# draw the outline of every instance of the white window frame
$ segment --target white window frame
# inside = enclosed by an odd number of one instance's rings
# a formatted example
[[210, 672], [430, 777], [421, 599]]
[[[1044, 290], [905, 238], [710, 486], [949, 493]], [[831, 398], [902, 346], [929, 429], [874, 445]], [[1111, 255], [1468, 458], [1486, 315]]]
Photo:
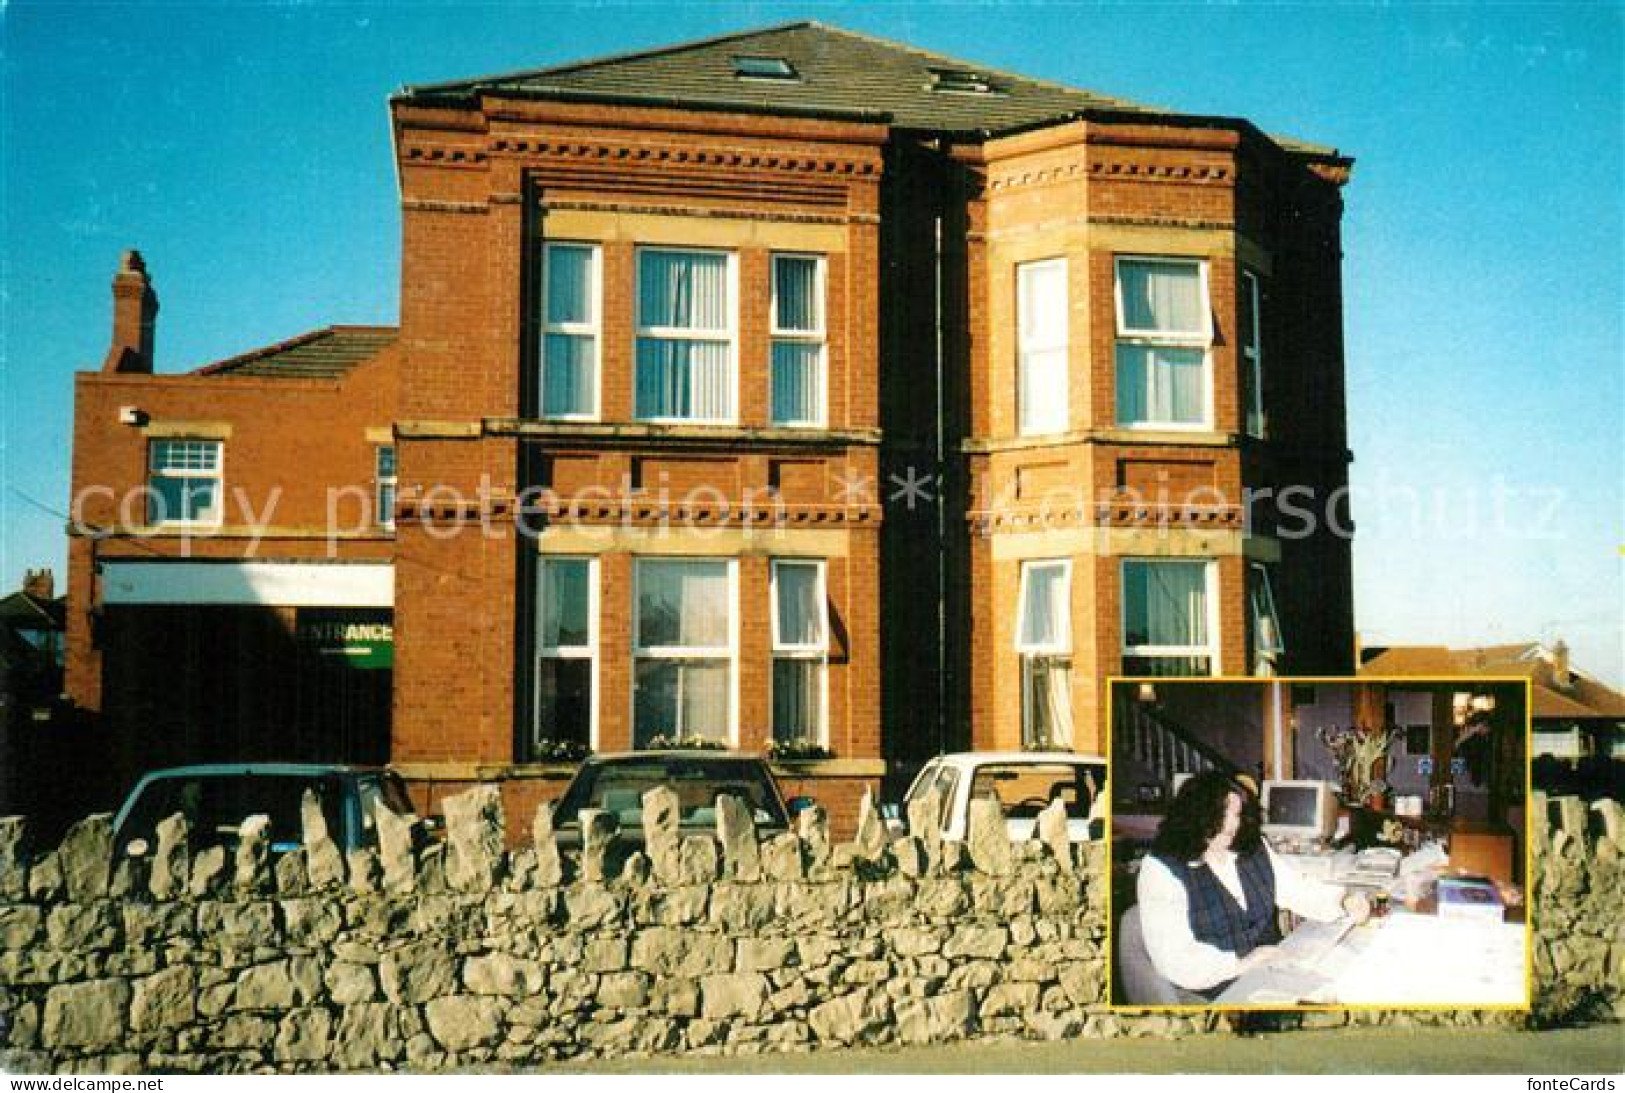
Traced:
[[[602, 246], [597, 242], [560, 239], [543, 241], [540, 293], [540, 343], [538, 347], [539, 380], [536, 397], [538, 417], [548, 420], [575, 421], [596, 421], [600, 419], [602, 402]], [[590, 411], [584, 413], [550, 414], [546, 412], [547, 338], [550, 334], [592, 338], [592, 356], [593, 378], [592, 403]], [[549, 322], [547, 314], [547, 306], [551, 268], [551, 252], [556, 248], [584, 249], [589, 252], [589, 280], [588, 297], [591, 316], [590, 322]]]
[[[718, 659], [727, 661], [729, 670], [729, 713], [726, 744], [737, 748], [740, 710], [740, 682], [739, 659], [740, 637], [738, 559], [709, 556], [664, 555], [639, 555], [633, 557], [633, 585], [631, 629], [632, 657], [632, 674], [628, 697], [628, 716], [629, 736], [636, 742], [637, 667], [640, 660]], [[644, 646], [641, 641], [641, 588], [645, 564], [676, 563], [712, 563], [725, 562], [727, 577], [728, 618], [728, 646], [722, 651], [712, 647], [674, 646]]]
[[[634, 341], [632, 354], [634, 419], [641, 422], [657, 423], [737, 425], [739, 412], [739, 292], [738, 257], [735, 251], [712, 247], [669, 245], [649, 246], [639, 245], [634, 250], [633, 286], [634, 296]], [[728, 346], [729, 390], [730, 407], [727, 416], [715, 418], [660, 416], [639, 416], [636, 411], [636, 395], [638, 376], [637, 343], [644, 338], [679, 341], [708, 342], [726, 341]], [[641, 268], [643, 255], [657, 252], [688, 254], [721, 254], [726, 258], [727, 306], [727, 328], [714, 330], [688, 327], [645, 326], [642, 316]]]
[[[1220, 675], [1220, 655], [1221, 651], [1218, 585], [1218, 567], [1215, 559], [1151, 556], [1121, 559], [1119, 569], [1120, 624], [1119, 629], [1120, 655], [1122, 659], [1167, 657], [1172, 658], [1208, 657], [1209, 662], [1208, 676]], [[1128, 599], [1125, 592], [1127, 585], [1127, 567], [1136, 564], [1161, 564], [1202, 565], [1204, 569], [1204, 588], [1208, 642], [1205, 646], [1131, 645], [1127, 641]]]
[[[819, 719], [813, 742], [828, 748], [829, 704], [828, 654], [830, 630], [827, 591], [827, 563], [824, 559], [802, 558], [771, 559], [769, 590], [771, 653], [773, 662], [783, 659], [815, 662], [819, 675], [820, 700]], [[816, 600], [819, 607], [820, 638], [815, 643], [787, 643], [781, 640], [778, 586], [780, 568], [786, 566], [811, 566], [817, 571]], [[774, 673], [770, 670], [770, 689]], [[770, 693], [770, 712], [774, 696]], [[770, 737], [774, 727], [769, 724]]]
[[[1067, 260], [1063, 257], [1020, 263], [1016, 265], [1017, 357], [1017, 405], [1018, 431], [1022, 436], [1051, 434], [1067, 431], [1070, 423], [1069, 389], [1070, 383], [1070, 324], [1069, 320], [1070, 298]], [[1060, 304], [1058, 343], [1047, 343], [1029, 333], [1030, 324], [1024, 303], [1028, 297], [1022, 286], [1027, 278], [1051, 269], [1058, 269], [1062, 288]], [[1031, 401], [1027, 397], [1030, 381], [1029, 359], [1032, 353], [1060, 351], [1060, 388], [1046, 397], [1030, 404], [1048, 407], [1059, 416], [1059, 428], [1051, 427], [1046, 420], [1031, 421], [1026, 411]]]
[[[1033, 696], [1030, 688], [1029, 661], [1067, 659], [1070, 674], [1074, 657], [1072, 635], [1072, 561], [1068, 559], [1034, 559], [1021, 562], [1016, 617], [1015, 646], [1020, 662], [1019, 684], [1021, 695], [1021, 732], [1024, 745], [1031, 738], [1033, 725]], [[1060, 569], [1063, 575], [1066, 608], [1062, 614], [1059, 640], [1052, 643], [1031, 643], [1023, 640], [1031, 575], [1035, 569]]]
[[[774, 377], [771, 350], [768, 365], [768, 396], [770, 420], [774, 426], [824, 428], [828, 419], [828, 391], [829, 377], [827, 335], [828, 322], [827, 263], [825, 255], [805, 252], [776, 251], [769, 254], [771, 290], [770, 311], [770, 338], [772, 342], [784, 341], [818, 346], [819, 374], [817, 415], [811, 419], [780, 419], [773, 415], [772, 394]], [[812, 331], [782, 328], [779, 322], [778, 262], [780, 258], [810, 260], [815, 263], [815, 291], [817, 298], [818, 326]]]
[[[395, 527], [394, 502], [398, 495], [398, 465], [399, 451], [397, 445], [391, 443], [374, 445], [374, 499], [375, 521], [382, 528], [392, 531]], [[383, 452], [390, 451], [393, 465], [393, 472], [386, 475], [383, 470]], [[385, 502], [385, 489], [389, 490], [389, 504]]]
[[[1214, 411], [1212, 303], [1208, 260], [1203, 257], [1160, 255], [1120, 254], [1114, 256], [1114, 276], [1115, 338], [1113, 364], [1114, 387], [1121, 382], [1121, 367], [1117, 358], [1116, 347], [1126, 345], [1153, 348], [1194, 349], [1202, 351], [1202, 419], [1197, 422], [1150, 421], [1130, 422], [1116, 420], [1118, 428], [1161, 431], [1210, 431], [1213, 426]], [[1188, 331], [1162, 331], [1133, 328], [1127, 326], [1123, 299], [1121, 269], [1124, 263], [1197, 267], [1200, 293], [1202, 325], [1200, 329]]]
[[[590, 660], [591, 699], [588, 728], [589, 746], [596, 752], [599, 746], [601, 691], [599, 559], [590, 555], [548, 555], [540, 556], [537, 574], [536, 623], [537, 644], [534, 656], [533, 684], [530, 744], [533, 751], [540, 739], [541, 689], [542, 679], [540, 662], [545, 659], [576, 660]], [[551, 562], [585, 562], [587, 566], [588, 596], [587, 609], [588, 640], [586, 646], [548, 646], [541, 642], [542, 622], [545, 605], [545, 567]]]
[[1245, 371], [1250, 390], [1242, 408], [1244, 434], [1263, 440], [1268, 434], [1268, 422], [1265, 414], [1263, 394], [1263, 361], [1261, 305], [1262, 301], [1261, 285], [1258, 276], [1250, 270], [1242, 270], [1240, 278], [1241, 293], [1238, 299], [1238, 328], [1240, 324], [1240, 304], [1244, 301], [1250, 303], [1251, 329], [1241, 329], [1239, 343], [1242, 367]]
[[[225, 506], [224, 483], [225, 443], [219, 439], [199, 437], [166, 437], [148, 439], [148, 498], [148, 523], [152, 526], [168, 528], [214, 528], [222, 525]], [[197, 479], [212, 479], [215, 483], [213, 513], [206, 519], [179, 519], [165, 513], [165, 519], [155, 521], [151, 519], [157, 495], [151, 484], [158, 478], [190, 480]], [[215, 453], [213, 470], [162, 468], [157, 466], [157, 453], [161, 447], [179, 444], [212, 446]]]
[[[1250, 562], [1247, 566], [1247, 586], [1245, 590], [1251, 630], [1251, 651], [1254, 675], [1263, 674], [1260, 670], [1263, 666], [1260, 652], [1269, 653], [1277, 660], [1285, 655], [1287, 647], [1273, 590], [1268, 566], [1258, 562]], [[1258, 581], [1258, 586], [1262, 591], [1262, 598], [1266, 602], [1271, 624], [1275, 632], [1274, 646], [1267, 648], [1262, 644], [1262, 620], [1254, 609], [1252, 590], [1252, 580], [1255, 576]]]

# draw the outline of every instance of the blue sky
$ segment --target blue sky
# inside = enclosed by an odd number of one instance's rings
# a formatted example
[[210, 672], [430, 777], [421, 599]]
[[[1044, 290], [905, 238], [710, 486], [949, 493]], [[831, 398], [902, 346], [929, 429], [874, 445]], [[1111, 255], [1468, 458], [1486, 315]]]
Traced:
[[68, 502], [72, 372], [98, 366], [107, 346], [110, 277], [123, 248], [141, 248], [160, 292], [159, 371], [179, 371], [332, 322], [394, 322], [398, 309], [398, 221], [385, 98], [400, 85], [522, 69], [809, 16], [1015, 71], [1189, 112], [1247, 116], [1265, 129], [1336, 145], [1358, 158], [1345, 219], [1346, 334], [1353, 465], [1357, 625], [1367, 643], [1468, 643], [1567, 638], [1579, 665], [1618, 684], [1624, 676], [1625, 415], [1622, 4], [1341, 5], [992, 3], [412, 4], [0, 3], [3, 62], [0, 285], [0, 587], [14, 587], [26, 567], [66, 567], [61, 515]]

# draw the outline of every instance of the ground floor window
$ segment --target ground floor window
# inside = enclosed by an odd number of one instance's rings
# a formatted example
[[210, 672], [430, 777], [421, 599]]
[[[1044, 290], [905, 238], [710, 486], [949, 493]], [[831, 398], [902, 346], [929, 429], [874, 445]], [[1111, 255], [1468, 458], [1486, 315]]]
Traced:
[[1212, 616], [1217, 602], [1213, 586], [1217, 577], [1213, 562], [1202, 560], [1129, 559], [1122, 562], [1122, 640], [1123, 672], [1128, 675], [1212, 675], [1217, 664], [1216, 620]]
[[596, 712], [596, 563], [592, 559], [550, 557], [541, 559], [538, 578], [538, 623], [535, 718], [533, 745], [535, 756], [544, 755], [549, 744], [571, 743], [591, 746]]
[[640, 559], [635, 564], [633, 746], [644, 747], [657, 738], [668, 740], [697, 737], [728, 744], [734, 737], [734, 705], [736, 649], [736, 567], [733, 561], [686, 559]]
[[1254, 675], [1274, 675], [1286, 651], [1267, 567], [1253, 562], [1247, 569], [1249, 614], [1252, 636], [1253, 669]]
[[1070, 563], [1063, 560], [1026, 562], [1022, 564], [1017, 625], [1017, 651], [1021, 659], [1022, 717], [1022, 747], [1030, 749], [1070, 749], [1073, 737], [1071, 697], [1072, 672]]
[[771, 563], [771, 604], [773, 647], [772, 706], [772, 737], [779, 742], [825, 744], [828, 638], [824, 562], [815, 560], [781, 560]]

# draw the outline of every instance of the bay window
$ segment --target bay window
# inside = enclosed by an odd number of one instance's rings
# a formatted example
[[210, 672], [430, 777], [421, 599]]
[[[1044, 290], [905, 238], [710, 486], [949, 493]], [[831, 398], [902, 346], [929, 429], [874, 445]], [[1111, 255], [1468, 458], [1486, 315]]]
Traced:
[[567, 742], [592, 745], [596, 718], [597, 620], [596, 562], [590, 558], [544, 557], [540, 562], [538, 577], [535, 718], [533, 742]]
[[148, 508], [148, 524], [217, 525], [221, 522], [222, 443], [216, 440], [177, 440], [152, 440], [149, 449]]
[[547, 243], [543, 249], [542, 289], [543, 311], [541, 358], [541, 416], [558, 419], [593, 419], [598, 416], [599, 380], [600, 249], [596, 246], [572, 243]]
[[772, 258], [771, 343], [771, 418], [774, 425], [819, 426], [825, 423], [825, 376], [824, 259], [809, 255], [775, 254]]
[[1260, 300], [1259, 279], [1251, 272], [1243, 271], [1239, 290], [1239, 334], [1242, 375], [1244, 430], [1247, 435], [1261, 439], [1268, 434], [1263, 402], [1263, 387]]
[[1118, 258], [1116, 262], [1116, 407], [1118, 424], [1129, 426], [1196, 428], [1210, 423], [1211, 383], [1208, 352], [1212, 338], [1206, 262], [1195, 260], [1152, 258]]
[[1274, 675], [1280, 659], [1286, 652], [1267, 567], [1257, 563], [1250, 563], [1247, 570], [1247, 590], [1252, 638], [1253, 670], [1255, 675]]
[[733, 288], [736, 277], [734, 256], [725, 252], [645, 248], [637, 250], [637, 306], [635, 416], [645, 420], [727, 422], [734, 418], [735, 305]]
[[1022, 744], [1027, 749], [1070, 749], [1073, 737], [1071, 698], [1072, 651], [1070, 625], [1071, 603], [1071, 565], [1066, 560], [1024, 562], [1021, 568], [1016, 644], [1021, 663], [1022, 715]]
[[1122, 562], [1122, 650], [1124, 675], [1214, 675], [1218, 663], [1216, 569], [1212, 562], [1200, 560], [1129, 559]]
[[822, 561], [781, 560], [771, 563], [771, 616], [773, 663], [772, 686], [772, 739], [785, 743], [825, 744], [826, 729], [826, 692], [828, 641], [825, 588], [825, 567]]
[[1019, 430], [1023, 435], [1063, 432], [1068, 426], [1067, 295], [1067, 267], [1064, 259], [1056, 259], [1017, 265], [1018, 404]]
[[644, 747], [654, 738], [701, 737], [723, 743], [731, 742], [734, 732], [736, 570], [733, 561], [686, 559], [639, 559], [635, 566], [633, 729], [634, 747]]

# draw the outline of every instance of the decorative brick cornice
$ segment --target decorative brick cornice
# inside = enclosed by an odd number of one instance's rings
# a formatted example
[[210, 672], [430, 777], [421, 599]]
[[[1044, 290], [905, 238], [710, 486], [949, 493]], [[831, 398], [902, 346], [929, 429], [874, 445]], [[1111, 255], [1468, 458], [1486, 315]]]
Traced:
[[554, 197], [542, 192], [536, 204], [545, 210], [646, 214], [718, 219], [728, 219], [784, 223], [798, 223], [844, 225], [850, 222], [878, 222], [878, 216], [871, 216], [865, 221], [863, 214], [819, 213], [749, 208], [721, 208], [686, 205], [658, 205], [634, 202], [594, 201]]
[[1232, 185], [1235, 174], [1229, 165], [1189, 163], [1152, 163], [1139, 160], [1115, 158], [1091, 159], [1088, 165], [1089, 175], [1094, 178], [1123, 178], [1139, 181], [1205, 185]]
[[533, 139], [504, 136], [492, 139], [489, 147], [492, 155], [506, 155], [597, 164], [639, 164], [710, 168], [732, 171], [744, 170], [777, 171], [868, 179], [877, 178], [882, 168], [879, 161], [764, 150], [689, 148], [663, 145], [616, 143], [583, 140]]
[[461, 202], [408, 198], [403, 198], [401, 205], [403, 210], [410, 211], [478, 215], [487, 215], [491, 210], [486, 202]]
[[1241, 526], [1243, 515], [1241, 505], [1188, 505], [1109, 501], [1093, 505], [1072, 506], [1026, 505], [1000, 506], [967, 511], [965, 520], [979, 534], [1008, 533], [1081, 528], [1151, 528], [1174, 527], [1194, 529], [1235, 529]]
[[448, 166], [479, 166], [487, 160], [487, 154], [483, 149], [466, 145], [436, 144], [424, 142], [415, 142], [403, 147], [400, 154], [403, 161]]

